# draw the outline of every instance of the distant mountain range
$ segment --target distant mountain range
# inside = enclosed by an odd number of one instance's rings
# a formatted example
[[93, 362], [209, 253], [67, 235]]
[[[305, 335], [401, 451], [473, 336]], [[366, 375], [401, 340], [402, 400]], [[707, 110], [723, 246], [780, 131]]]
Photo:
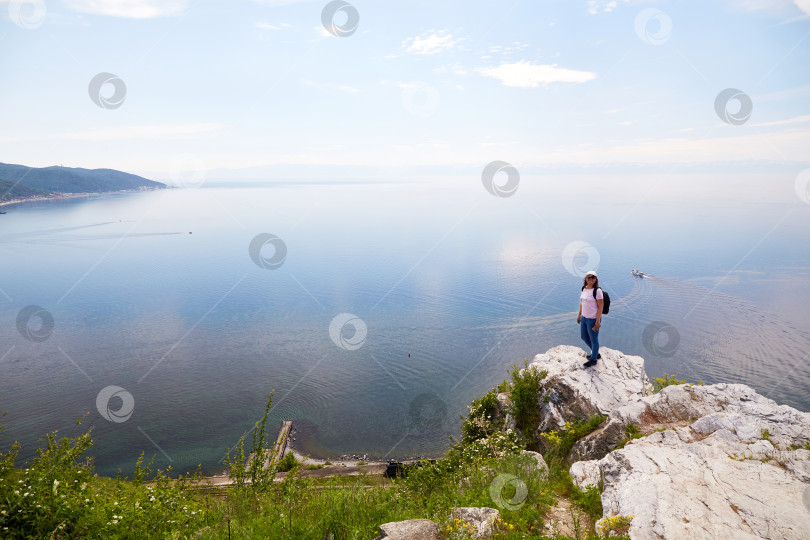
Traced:
[[50, 196], [59, 193], [67, 194], [84, 193], [101, 193], [125, 190], [135, 190], [143, 188], [156, 189], [166, 188], [165, 184], [155, 182], [139, 176], [111, 169], [89, 169], [54, 166], [42, 168], [35, 168], [19, 165], [0, 163], [0, 201]]

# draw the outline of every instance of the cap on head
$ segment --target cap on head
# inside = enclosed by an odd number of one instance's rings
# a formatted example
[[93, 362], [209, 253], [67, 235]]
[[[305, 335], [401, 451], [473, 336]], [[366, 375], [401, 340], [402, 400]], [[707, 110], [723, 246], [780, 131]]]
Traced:
[[592, 270], [593, 271], [588, 271], [585, 276], [585, 277], [590, 276], [598, 277], [596, 272]]

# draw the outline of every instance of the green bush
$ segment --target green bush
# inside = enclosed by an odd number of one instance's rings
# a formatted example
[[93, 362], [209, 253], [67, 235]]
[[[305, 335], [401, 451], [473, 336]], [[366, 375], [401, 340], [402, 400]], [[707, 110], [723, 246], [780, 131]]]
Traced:
[[245, 457], [244, 446], [245, 435], [242, 435], [233, 450], [233, 455], [228, 451], [223, 462], [229, 467], [229, 476], [234, 482], [237, 488], [243, 490], [248, 489], [253, 492], [260, 491], [266, 491], [272, 485], [274, 476], [277, 470], [272, 462], [269, 467], [265, 466], [274, 452], [275, 448], [265, 448], [266, 430], [266, 424], [273, 398], [273, 391], [268, 397], [262, 419], [254, 424], [251, 449], [247, 462]]
[[510, 394], [510, 411], [515, 420], [515, 425], [523, 434], [527, 441], [527, 446], [531, 449], [536, 449], [538, 444], [536, 433], [540, 420], [540, 410], [538, 398], [543, 380], [548, 372], [540, 370], [526, 359], [522, 370], [514, 364], [510, 373], [511, 377]]
[[279, 472], [288, 472], [294, 468], [298, 466], [298, 462], [293, 453], [290, 452], [284, 455], [282, 459], [280, 459], [276, 465], [275, 470]]
[[595, 415], [586, 419], [573, 422], [567, 422], [563, 430], [554, 430], [550, 432], [542, 433], [545, 448], [544, 457], [547, 463], [566, 464], [568, 456], [575, 442], [581, 438], [596, 430], [605, 420], [607, 416]]
[[473, 400], [468, 408], [468, 414], [467, 418], [462, 418], [462, 441], [467, 444], [486, 437], [490, 433], [503, 428], [503, 418], [497, 418], [496, 412], [498, 403], [496, 391], [492, 390], [482, 397]]
[[601, 502], [601, 493], [599, 487], [590, 485], [584, 491], [576, 486], [573, 486], [570, 498], [572, 502], [585, 511], [593, 520], [597, 520], [601, 518], [603, 513], [603, 508]]
[[656, 377], [652, 379], [652, 383], [655, 390], [655, 392], [660, 392], [664, 388], [668, 386], [673, 385], [685, 384], [686, 381], [677, 379], [674, 374], [669, 374], [665, 372], [662, 377]]
[[150, 474], [149, 466], [143, 467], [141, 457], [136, 464], [135, 481], [129, 481], [97, 478], [93, 473], [92, 460], [82, 456], [92, 445], [89, 431], [78, 436], [58, 438], [56, 431], [44, 437], [44, 447], [37, 450], [35, 458], [22, 470], [12, 468], [20, 446], [14, 444], [8, 453], [0, 453], [0, 537], [10, 539], [49, 538], [118, 538], [177, 537], [188, 536], [206, 524], [201, 500], [188, 488], [196, 476], [180, 476], [170, 480], [170, 472], [157, 471], [149, 484], [143, 482]]

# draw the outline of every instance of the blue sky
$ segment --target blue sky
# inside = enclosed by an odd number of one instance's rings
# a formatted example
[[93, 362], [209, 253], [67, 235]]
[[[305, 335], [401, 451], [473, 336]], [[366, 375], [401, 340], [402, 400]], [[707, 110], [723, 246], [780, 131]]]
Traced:
[[[417, 169], [424, 171], [476, 167], [497, 159], [525, 168], [567, 165], [599, 167], [611, 164], [704, 164], [737, 161], [810, 163], [810, 0], [631, 1], [619, 0], [416, 2], [351, 1], [331, 19], [339, 32], [353, 11], [360, 22], [347, 36], [332, 35], [322, 22], [326, 1], [88, 0], [0, 0], [0, 162], [40, 166], [110, 167], [165, 180], [194, 170], [210, 176], [240, 177], [238, 169], [309, 168], [317, 175], [335, 168]], [[722, 120], [714, 104], [718, 95], [730, 87], [750, 98], [751, 114], [734, 124]], [[117, 77], [126, 87], [99, 83], [92, 99], [91, 82], [101, 72]], [[730, 100], [723, 111], [734, 117], [746, 97]]]

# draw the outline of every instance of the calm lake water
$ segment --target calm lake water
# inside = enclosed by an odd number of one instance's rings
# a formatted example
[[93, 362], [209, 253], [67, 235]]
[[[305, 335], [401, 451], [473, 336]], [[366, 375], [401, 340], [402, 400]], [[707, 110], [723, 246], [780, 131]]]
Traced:
[[[260, 418], [269, 392], [275, 391], [269, 426], [273, 438], [281, 419], [295, 420], [298, 444], [315, 456], [331, 457], [349, 453], [392, 458], [439, 455], [459, 433], [460, 419], [470, 401], [507, 377], [509, 367], [559, 344], [581, 345], [575, 318], [582, 273], [598, 263], [600, 282], [614, 300], [601, 337], [602, 345], [644, 357], [649, 376], [673, 373], [690, 381], [747, 383], [776, 401], [810, 411], [810, 332], [806, 326], [810, 292], [810, 206], [799, 200], [716, 196], [646, 197], [645, 185], [656, 179], [639, 177], [637, 195], [582, 197], [580, 187], [609, 181], [592, 175], [561, 180], [553, 193], [525, 178], [514, 197], [498, 199], [473, 183], [319, 184], [161, 191], [16, 205], [0, 218], [0, 413], [7, 413], [0, 444], [21, 441], [23, 458], [32, 456], [39, 437], [55, 428], [65, 435], [79, 433], [74, 422], [88, 411], [98, 472], [129, 474], [140, 452], [156, 456], [155, 465], [185, 471], [201, 463], [205, 472], [221, 472], [224, 453]], [[628, 272], [636, 266], [654, 276], [640, 281]]]

